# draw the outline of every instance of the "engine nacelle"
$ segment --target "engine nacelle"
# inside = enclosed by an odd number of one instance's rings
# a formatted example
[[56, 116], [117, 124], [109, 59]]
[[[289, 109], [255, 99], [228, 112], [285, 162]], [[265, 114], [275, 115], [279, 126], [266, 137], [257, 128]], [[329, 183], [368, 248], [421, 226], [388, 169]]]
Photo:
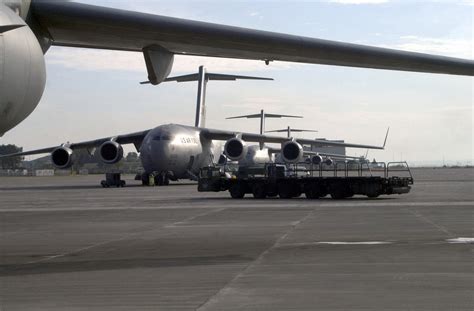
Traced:
[[99, 154], [101, 161], [107, 164], [113, 164], [119, 162], [123, 157], [123, 148], [119, 143], [112, 141], [107, 141], [102, 144], [99, 148]]
[[302, 161], [303, 157], [303, 147], [298, 143], [294, 141], [286, 141], [282, 146], [281, 150], [281, 154], [282, 158], [285, 163], [297, 163]]
[[233, 161], [237, 161], [243, 159], [246, 155], [248, 151], [248, 148], [246, 144], [242, 139], [234, 137], [226, 141], [224, 148], [224, 152], [227, 157], [231, 160]]
[[330, 159], [329, 157], [325, 159], [324, 163], [328, 166], [332, 165], [334, 162], [331, 158]]
[[67, 147], [59, 147], [55, 149], [54, 149], [51, 154], [51, 160], [54, 166], [60, 169], [65, 169], [70, 168], [73, 164], [73, 150]]
[[319, 155], [316, 155], [311, 158], [311, 163], [315, 165], [318, 165], [322, 163], [323, 162], [323, 158]]
[[[35, 108], [39, 102], [44, 90], [46, 78], [45, 62], [42, 49], [37, 38], [30, 27], [26, 24], [22, 18], [10, 8], [4, 5], [0, 2], [0, 111], [0, 136], [26, 118]], [[20, 11], [21, 3], [18, 3], [18, 8], [14, 7], [15, 11], [24, 14]]]

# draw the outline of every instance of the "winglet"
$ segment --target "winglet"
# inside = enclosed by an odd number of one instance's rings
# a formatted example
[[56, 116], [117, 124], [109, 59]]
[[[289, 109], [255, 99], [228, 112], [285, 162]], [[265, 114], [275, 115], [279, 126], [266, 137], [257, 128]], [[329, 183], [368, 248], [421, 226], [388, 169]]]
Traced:
[[389, 133], [390, 127], [388, 127], [384, 141], [382, 148], [384, 149], [386, 144]]

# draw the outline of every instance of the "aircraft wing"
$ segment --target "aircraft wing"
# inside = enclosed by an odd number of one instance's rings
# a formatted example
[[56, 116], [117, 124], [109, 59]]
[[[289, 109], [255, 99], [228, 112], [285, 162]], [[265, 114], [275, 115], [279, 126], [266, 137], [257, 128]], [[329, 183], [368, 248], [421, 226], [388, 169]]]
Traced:
[[[268, 143], [277, 143], [281, 144], [287, 141], [291, 140], [291, 138], [274, 136], [270, 136], [258, 134], [250, 133], [244, 133], [220, 130], [211, 129], [205, 128], [201, 128], [201, 136], [206, 139], [213, 140], [227, 140], [234, 137], [240, 137], [243, 141], [247, 142]], [[312, 139], [293, 139], [302, 145], [309, 145], [322, 147], [325, 146], [338, 146], [352, 148], [375, 149], [384, 149], [388, 134], [388, 130], [385, 139], [384, 144], [381, 146], [368, 145], [348, 143], [336, 142], [324, 140]]]
[[[31, 0], [31, 22], [39, 26], [39, 30], [48, 37], [53, 45], [133, 51], [144, 51], [150, 49], [156, 49], [174, 54], [181, 54], [272, 61], [282, 61], [369, 68], [474, 76], [474, 60], [469, 60], [375, 47], [278, 33], [175, 18], [63, 1], [47, 1]], [[169, 68], [165, 68], [164, 77], [169, 73]], [[156, 79], [155, 83], [162, 82]]]
[[[76, 143], [68, 143], [63, 145], [73, 150], [76, 149], [92, 149], [98, 147], [102, 144], [107, 141], [113, 140], [120, 144], [134, 144], [137, 149], [138, 150], [143, 140], [146, 135], [150, 130], [144, 130], [146, 131], [137, 132], [123, 135], [101, 138], [94, 140], [87, 141]], [[50, 147], [34, 150], [12, 154], [4, 155], [0, 155], [0, 158], [22, 156], [40, 154], [50, 153], [59, 146]]]

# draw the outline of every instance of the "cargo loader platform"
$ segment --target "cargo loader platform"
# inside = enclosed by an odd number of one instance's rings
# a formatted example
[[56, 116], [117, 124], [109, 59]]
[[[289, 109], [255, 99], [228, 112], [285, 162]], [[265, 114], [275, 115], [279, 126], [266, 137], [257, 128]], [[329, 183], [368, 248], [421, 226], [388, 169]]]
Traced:
[[363, 195], [373, 199], [381, 195], [401, 194], [409, 192], [414, 181], [407, 162], [373, 163], [352, 163], [344, 162], [325, 167], [325, 164], [315, 165], [308, 164], [286, 165], [270, 163], [260, 167], [239, 167], [237, 171], [229, 172], [223, 167], [203, 167], [200, 172], [198, 186], [198, 192], [210, 192], [228, 191], [233, 199], [243, 198], [247, 194], [252, 194], [254, 198], [261, 199], [269, 197], [278, 197], [284, 199], [296, 198], [304, 194], [309, 199], [316, 199], [325, 197], [329, 195], [334, 199], [342, 199], [349, 198], [355, 195]]

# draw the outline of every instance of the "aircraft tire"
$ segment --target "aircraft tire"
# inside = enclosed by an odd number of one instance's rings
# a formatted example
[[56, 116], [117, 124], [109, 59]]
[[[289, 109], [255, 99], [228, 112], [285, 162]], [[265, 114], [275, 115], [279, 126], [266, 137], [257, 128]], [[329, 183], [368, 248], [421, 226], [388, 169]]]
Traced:
[[243, 185], [239, 183], [235, 183], [230, 186], [229, 191], [230, 194], [233, 199], [242, 199], [245, 195], [244, 187]]
[[252, 192], [255, 199], [265, 199], [267, 195], [266, 193], [265, 184], [263, 183], [255, 183], [252, 188]]

